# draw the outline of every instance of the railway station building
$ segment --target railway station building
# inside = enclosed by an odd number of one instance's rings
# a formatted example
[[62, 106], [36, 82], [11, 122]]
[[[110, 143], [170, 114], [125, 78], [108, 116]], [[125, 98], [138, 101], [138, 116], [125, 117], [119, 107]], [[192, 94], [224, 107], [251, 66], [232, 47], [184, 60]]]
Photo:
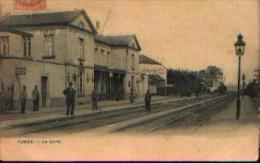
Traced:
[[119, 36], [105, 36], [99, 35], [86, 12], [83, 10], [71, 10], [73, 11], [54, 12], [25, 14], [9, 15], [1, 16], [0, 21], [1, 25], [0, 30], [0, 79], [1, 89], [10, 90], [13, 98], [14, 108], [20, 108], [19, 97], [22, 86], [26, 86], [28, 95], [28, 107], [32, 106], [31, 93], [36, 84], [41, 92], [40, 103], [40, 107], [59, 106], [65, 105], [65, 98], [62, 92], [67, 87], [69, 82], [72, 82], [74, 87], [77, 91], [76, 104], [85, 103], [91, 100], [91, 93], [95, 86], [98, 90], [101, 99], [115, 99], [117, 93], [120, 94], [120, 98], [126, 98], [128, 94], [133, 87], [137, 90], [138, 85], [136, 81], [138, 77], [139, 67], [139, 53], [141, 49], [139, 44], [135, 35]]

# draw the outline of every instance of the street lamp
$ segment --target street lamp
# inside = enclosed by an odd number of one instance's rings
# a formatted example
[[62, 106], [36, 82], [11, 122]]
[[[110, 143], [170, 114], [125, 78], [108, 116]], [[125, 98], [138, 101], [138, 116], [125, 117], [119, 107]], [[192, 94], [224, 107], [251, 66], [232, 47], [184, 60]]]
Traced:
[[243, 82], [242, 83], [243, 86], [242, 91], [243, 89], [242, 97], [243, 99], [245, 92], [245, 74], [243, 74], [242, 77]]
[[240, 81], [241, 65], [241, 56], [245, 55], [244, 54], [246, 44], [243, 40], [243, 37], [240, 33], [237, 37], [237, 43], [236, 41], [234, 45], [235, 47], [235, 52], [238, 57], [239, 61], [238, 66], [238, 79], [237, 96], [237, 106], [236, 119], [238, 120], [240, 116], [240, 104], [241, 106], [240, 97]]

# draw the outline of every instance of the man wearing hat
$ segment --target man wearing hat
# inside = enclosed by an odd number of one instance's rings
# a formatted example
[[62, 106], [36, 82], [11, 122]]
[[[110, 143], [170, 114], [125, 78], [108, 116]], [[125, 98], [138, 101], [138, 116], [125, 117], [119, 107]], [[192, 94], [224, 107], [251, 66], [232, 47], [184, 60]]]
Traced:
[[69, 84], [69, 87], [64, 90], [63, 93], [66, 97], [67, 110], [66, 115], [70, 115], [68, 114], [74, 115], [75, 98], [76, 91], [75, 90], [72, 86], [73, 85], [71, 81]]

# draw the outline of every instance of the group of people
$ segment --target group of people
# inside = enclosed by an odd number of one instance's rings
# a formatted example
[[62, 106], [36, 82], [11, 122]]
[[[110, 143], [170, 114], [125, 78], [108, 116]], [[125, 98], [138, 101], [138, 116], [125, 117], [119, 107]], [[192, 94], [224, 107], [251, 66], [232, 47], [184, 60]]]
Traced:
[[[75, 101], [75, 97], [76, 91], [73, 87], [73, 85], [71, 81], [69, 84], [69, 87], [64, 90], [63, 93], [66, 97], [66, 101], [67, 109], [66, 115], [74, 115]], [[92, 102], [92, 108], [93, 110], [97, 110], [98, 109], [97, 105], [98, 99], [98, 95], [96, 87], [94, 87], [94, 89], [91, 94]], [[147, 111], [151, 111], [151, 99], [152, 97], [149, 91], [150, 90], [148, 90], [145, 95], [145, 100], [144, 98], [145, 104], [145, 110]], [[130, 93], [130, 103], [134, 103], [135, 96], [133, 90], [131, 90]]]
[[[74, 115], [75, 101], [76, 90], [73, 87], [73, 85], [71, 81], [69, 84], [69, 87], [64, 90], [63, 93], [66, 97], [66, 102], [67, 108], [66, 115]], [[93, 90], [91, 95], [92, 99], [92, 106], [93, 110], [97, 110], [97, 104], [98, 96], [96, 90], [96, 88], [93, 89], [95, 90]]]
[[[66, 97], [66, 102], [67, 108], [66, 115], [74, 115], [75, 101], [76, 90], [73, 87], [73, 86], [72, 82], [70, 82], [68, 87], [63, 91], [63, 93]], [[37, 111], [39, 110], [40, 92], [37, 85], [36, 84], [34, 88], [32, 91], [33, 111]], [[24, 114], [25, 114], [26, 106], [28, 98], [26, 87], [27, 86], [23, 86], [21, 91], [20, 94], [21, 113]], [[98, 99], [98, 94], [96, 88], [97, 87], [95, 87], [91, 94], [92, 102], [92, 106], [93, 110], [97, 110], [98, 109], [97, 105]], [[146, 111], [150, 111], [151, 109], [151, 97], [152, 97], [149, 91], [149, 89], [146, 93], [144, 101], [145, 101], [145, 109]], [[134, 103], [135, 96], [133, 90], [130, 93], [130, 103]], [[5, 91], [1, 91], [1, 95], [1, 99], [4, 99], [2, 96], [4, 95], [3, 92]], [[0, 101], [1, 109], [3, 104], [2, 100]]]
[[[2, 84], [2, 89], [0, 93], [0, 103], [1, 113], [2, 111], [3, 113], [4, 109], [12, 109], [13, 106], [14, 108], [14, 101], [13, 97], [14, 91], [13, 93], [13, 88], [9, 87], [6, 91], [5, 88]], [[33, 111], [37, 111], [39, 108], [40, 93], [38, 89], [38, 86], [36, 85], [32, 92], [33, 107]], [[23, 113], [24, 115], [26, 106], [27, 100], [27, 95], [26, 86], [23, 86], [21, 92], [20, 90], [20, 95], [21, 113]]]
[[[151, 97], [152, 97], [148, 89], [147, 92], [146, 91], [144, 102], [145, 100], [145, 109], [146, 111], [150, 111], [151, 109]], [[135, 101], [136, 96], [135, 91], [136, 90], [132, 89], [131, 88], [129, 97], [130, 103], [134, 103]]]
[[[38, 89], [38, 86], [36, 84], [32, 92], [33, 109], [33, 111], [38, 111], [39, 109], [40, 92]], [[20, 93], [20, 97], [21, 109], [21, 113], [24, 114], [25, 114], [26, 105], [28, 96], [27, 93], [26, 86], [23, 86], [22, 91]]]
[[3, 83], [0, 89], [0, 111], [2, 112], [6, 109], [8, 110], [12, 108], [13, 106], [13, 89], [14, 88], [10, 87], [6, 89], [5, 88]]

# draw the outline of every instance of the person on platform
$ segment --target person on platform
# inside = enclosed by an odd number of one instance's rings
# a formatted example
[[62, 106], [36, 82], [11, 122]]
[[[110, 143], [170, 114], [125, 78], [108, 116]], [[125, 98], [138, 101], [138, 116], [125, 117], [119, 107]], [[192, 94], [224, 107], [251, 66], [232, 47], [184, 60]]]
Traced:
[[20, 98], [21, 108], [21, 113], [24, 114], [25, 114], [26, 104], [27, 99], [27, 95], [26, 86], [23, 86], [22, 90], [20, 94]]
[[64, 90], [63, 93], [66, 97], [67, 110], [66, 115], [70, 115], [68, 114], [74, 115], [75, 100], [75, 96], [76, 92], [74, 88], [72, 87], [73, 85], [71, 81], [69, 84], [69, 87]]
[[97, 95], [96, 88], [93, 89], [95, 90], [93, 90], [91, 95], [92, 99], [92, 108], [93, 110], [97, 110]]
[[5, 109], [9, 110], [11, 107], [11, 88], [10, 87], [6, 89], [8, 90], [5, 92]]
[[0, 90], [0, 111], [3, 112], [4, 112], [5, 104], [5, 88], [3, 83]]
[[39, 103], [40, 93], [38, 89], [38, 87], [36, 84], [32, 92], [33, 107], [33, 111], [38, 111], [39, 107]]
[[129, 96], [130, 102], [131, 104], [134, 103], [134, 93], [132, 88], [130, 91], [130, 95]]
[[145, 107], [146, 111], [150, 111], [151, 109], [151, 95], [148, 89], [145, 95]]

